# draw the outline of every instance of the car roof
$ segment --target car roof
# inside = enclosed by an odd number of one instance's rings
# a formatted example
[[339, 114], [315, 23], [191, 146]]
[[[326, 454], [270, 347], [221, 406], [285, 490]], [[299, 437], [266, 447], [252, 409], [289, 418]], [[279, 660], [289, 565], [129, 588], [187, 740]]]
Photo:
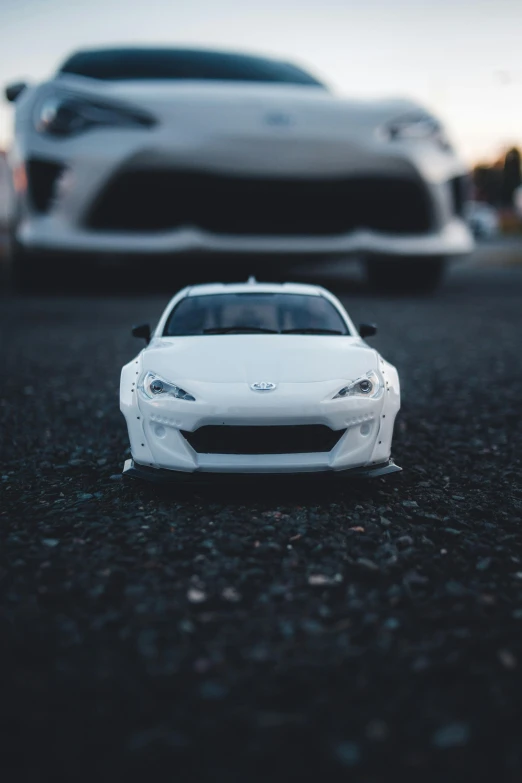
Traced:
[[297, 283], [266, 283], [258, 282], [253, 279], [245, 283], [216, 283], [195, 285], [188, 288], [185, 295], [189, 297], [193, 296], [210, 295], [229, 293], [237, 294], [246, 293], [282, 293], [321, 296], [327, 293], [326, 290], [319, 286]]

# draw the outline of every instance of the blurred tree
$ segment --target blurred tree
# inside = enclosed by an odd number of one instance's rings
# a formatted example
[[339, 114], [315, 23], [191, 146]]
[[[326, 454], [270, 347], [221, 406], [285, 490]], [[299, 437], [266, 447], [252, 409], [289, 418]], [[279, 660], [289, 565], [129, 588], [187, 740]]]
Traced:
[[503, 206], [510, 207], [514, 207], [514, 201], [513, 199], [515, 190], [520, 186], [522, 181], [521, 176], [521, 157], [518, 148], [512, 148], [506, 153], [502, 175], [501, 202]]
[[473, 171], [473, 179], [476, 200], [486, 202], [494, 206], [499, 206], [501, 201], [502, 189], [502, 182], [503, 168], [498, 163], [493, 166], [482, 164], [476, 166]]

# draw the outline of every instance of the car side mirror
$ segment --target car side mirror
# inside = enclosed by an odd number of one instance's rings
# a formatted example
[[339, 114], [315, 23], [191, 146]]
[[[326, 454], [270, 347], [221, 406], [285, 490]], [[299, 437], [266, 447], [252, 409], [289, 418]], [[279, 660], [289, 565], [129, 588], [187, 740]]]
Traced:
[[136, 325], [132, 327], [132, 334], [134, 337], [141, 338], [145, 339], [146, 343], [149, 344], [151, 339], [151, 329], [149, 323], [143, 323], [145, 324]]
[[11, 103], [15, 102], [22, 92], [26, 89], [27, 85], [25, 82], [18, 82], [6, 86], [4, 92], [6, 100]]
[[361, 323], [359, 326], [359, 334], [362, 338], [374, 336], [377, 332], [377, 328], [376, 324], [370, 323]]

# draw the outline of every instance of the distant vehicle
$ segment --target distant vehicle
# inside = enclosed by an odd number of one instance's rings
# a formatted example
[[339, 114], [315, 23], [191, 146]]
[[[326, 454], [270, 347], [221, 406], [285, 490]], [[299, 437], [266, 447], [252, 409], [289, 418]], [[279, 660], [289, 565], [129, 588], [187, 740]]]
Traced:
[[0, 246], [1, 246], [5, 228], [8, 222], [8, 218], [10, 201], [9, 195], [8, 172], [4, 155], [2, 151], [0, 151], [0, 231], [2, 232], [0, 236]]
[[6, 98], [16, 102], [14, 141], [9, 156], [16, 196], [15, 218], [12, 226], [14, 271], [21, 285], [32, 285], [36, 276], [49, 275], [51, 259], [58, 253], [112, 253], [180, 256], [171, 263], [183, 265], [186, 253], [246, 258], [262, 257], [265, 262], [283, 257], [305, 259], [356, 254], [367, 257], [370, 280], [380, 287], [433, 289], [443, 272], [445, 258], [469, 252], [473, 241], [464, 219], [466, 169], [449, 143], [439, 121], [409, 100], [348, 100], [336, 97], [318, 80], [293, 64], [252, 56], [214, 51], [132, 48], [81, 51], [69, 57], [52, 79], [32, 88], [20, 83], [6, 87]]
[[522, 219], [522, 186], [520, 186], [514, 190], [513, 198], [516, 214]]
[[324, 288], [297, 284], [261, 284], [251, 280], [247, 283], [199, 285], [182, 290], [169, 302], [153, 334], [147, 324], [134, 327], [133, 334], [146, 340], [148, 345], [121, 370], [120, 405], [127, 423], [132, 456], [125, 464], [124, 475], [158, 481], [199, 473], [298, 473], [347, 471], [354, 475], [379, 476], [400, 470], [390, 457], [394, 420], [401, 404], [398, 371], [362, 340], [376, 332], [375, 325], [360, 325], [358, 332], [339, 301]]
[[499, 218], [497, 210], [489, 204], [476, 201], [470, 201], [467, 205], [465, 214], [473, 234], [477, 239], [486, 239], [495, 237], [499, 232]]

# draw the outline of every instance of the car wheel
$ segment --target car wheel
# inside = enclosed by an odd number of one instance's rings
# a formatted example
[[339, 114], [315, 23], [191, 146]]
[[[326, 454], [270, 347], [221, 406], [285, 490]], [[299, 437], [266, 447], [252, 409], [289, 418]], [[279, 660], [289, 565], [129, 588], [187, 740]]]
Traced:
[[440, 283], [444, 275], [447, 260], [443, 258], [420, 258], [397, 259], [393, 258], [374, 258], [366, 260], [366, 276], [371, 287], [381, 293], [432, 293]]

